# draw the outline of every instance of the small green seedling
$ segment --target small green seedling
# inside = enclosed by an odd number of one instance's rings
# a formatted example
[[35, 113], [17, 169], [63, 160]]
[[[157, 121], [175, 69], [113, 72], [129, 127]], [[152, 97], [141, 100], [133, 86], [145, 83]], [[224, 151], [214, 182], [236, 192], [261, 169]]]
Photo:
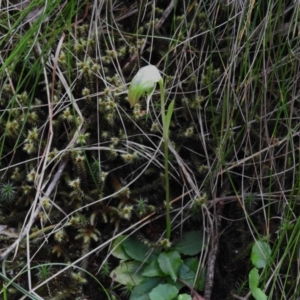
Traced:
[[138, 102], [142, 95], [147, 94], [147, 113], [149, 110], [149, 105], [151, 97], [156, 87], [157, 82], [160, 88], [161, 108], [162, 123], [163, 129], [164, 153], [165, 180], [166, 200], [166, 238], [170, 240], [171, 231], [170, 208], [170, 194], [169, 183], [168, 160], [168, 153], [169, 131], [170, 122], [172, 115], [174, 107], [174, 100], [170, 103], [166, 114], [165, 111], [165, 92], [163, 79], [160, 74], [158, 69], [153, 65], [148, 65], [140, 69], [134, 77], [131, 82], [128, 93], [128, 100], [132, 108]]
[[252, 248], [251, 257], [252, 264], [256, 267], [252, 269], [249, 274], [249, 286], [253, 297], [257, 300], [267, 300], [267, 296], [259, 287], [258, 289], [259, 280], [259, 276], [258, 269], [263, 268], [264, 268], [270, 259], [271, 255], [271, 249], [268, 243], [261, 241], [256, 241]]

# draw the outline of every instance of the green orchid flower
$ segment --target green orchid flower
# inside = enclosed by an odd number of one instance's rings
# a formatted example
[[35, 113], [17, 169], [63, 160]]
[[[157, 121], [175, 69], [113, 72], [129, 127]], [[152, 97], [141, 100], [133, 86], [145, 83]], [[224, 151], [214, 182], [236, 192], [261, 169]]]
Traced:
[[147, 114], [149, 110], [149, 105], [151, 97], [156, 87], [157, 82], [161, 85], [163, 84], [163, 80], [157, 68], [153, 65], [147, 65], [149, 66], [142, 67], [133, 78], [129, 87], [128, 96], [128, 100], [132, 108], [136, 103], [137, 103], [142, 95], [146, 93], [147, 97]]

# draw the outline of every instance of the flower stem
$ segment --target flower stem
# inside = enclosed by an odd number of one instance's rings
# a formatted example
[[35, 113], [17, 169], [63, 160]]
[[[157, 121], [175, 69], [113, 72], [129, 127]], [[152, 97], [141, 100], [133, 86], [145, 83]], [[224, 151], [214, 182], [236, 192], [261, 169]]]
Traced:
[[165, 111], [165, 95], [163, 79], [162, 79], [158, 82], [160, 87], [161, 105], [161, 112], [162, 118], [163, 132], [164, 154], [165, 179], [166, 202], [166, 238], [170, 240], [171, 233], [171, 229], [170, 208], [170, 191], [169, 182], [168, 161], [168, 152], [169, 132], [169, 128]]

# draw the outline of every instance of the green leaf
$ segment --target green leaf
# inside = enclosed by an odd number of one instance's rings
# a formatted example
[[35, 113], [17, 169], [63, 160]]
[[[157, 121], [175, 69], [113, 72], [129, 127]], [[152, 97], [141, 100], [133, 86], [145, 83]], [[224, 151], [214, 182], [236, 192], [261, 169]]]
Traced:
[[119, 265], [119, 266], [114, 269], [110, 275], [112, 279], [113, 277], [115, 281], [124, 285], [130, 285], [135, 286], [141, 282], [144, 278], [142, 275], [143, 269], [144, 271], [143, 265], [141, 268], [141, 263], [136, 261], [122, 261]]
[[256, 268], [254, 268], [250, 271], [249, 276], [249, 285], [252, 296], [257, 300], [267, 300], [267, 297], [263, 291], [259, 288], [258, 289], [259, 280], [259, 276], [258, 269]]
[[147, 261], [148, 263], [157, 257], [153, 253], [148, 257], [149, 252], [151, 251], [149, 248], [136, 238], [130, 236], [123, 242], [123, 246], [125, 251], [127, 255], [136, 261], [143, 262]]
[[175, 298], [178, 294], [179, 291], [178, 290], [174, 285], [168, 284], [160, 284], [152, 290], [149, 295], [150, 299], [151, 300], [171, 300]]
[[258, 268], [264, 268], [266, 264], [270, 261], [271, 255], [271, 249], [268, 243], [261, 241], [257, 241], [253, 246], [252, 248], [251, 259], [253, 265]]
[[165, 276], [165, 275], [162, 271], [160, 267], [157, 259], [155, 259], [147, 266], [142, 274], [143, 276], [150, 277], [155, 277], [159, 276], [160, 277]]
[[157, 277], [152, 277], [154, 278], [147, 278], [140, 282], [132, 291], [130, 298], [130, 300], [150, 300], [149, 295], [151, 291], [154, 287], [158, 286], [159, 283], [161, 283], [162, 279]]
[[177, 241], [174, 245], [175, 248], [179, 253], [192, 256], [197, 254], [204, 249], [205, 245], [204, 241], [203, 240], [203, 232], [199, 230], [195, 230], [197, 231], [193, 231], [185, 232], [183, 235], [181, 240]]
[[168, 107], [167, 113], [165, 118], [166, 122], [166, 127], [168, 131], [170, 124], [170, 123], [174, 108], [174, 100], [172, 100]]
[[177, 300], [192, 300], [191, 296], [187, 294], [180, 294], [179, 296], [178, 294]]
[[267, 300], [268, 297], [267, 296], [261, 289], [257, 288], [252, 291], [251, 292], [253, 297], [257, 300]]
[[181, 258], [179, 253], [176, 251], [173, 251], [169, 252], [163, 252], [159, 255], [158, 260], [159, 265], [164, 274], [168, 275], [172, 278], [174, 282], [177, 280], [177, 276], [179, 269], [183, 262]]
[[[178, 277], [188, 283], [192, 286], [195, 284], [195, 288], [200, 291], [204, 291], [205, 287], [205, 282], [206, 276], [205, 269], [200, 272], [199, 272], [198, 268], [199, 264], [199, 260], [196, 258], [189, 258], [191, 259], [186, 259], [179, 269], [179, 273]], [[197, 274], [197, 279], [196, 277]]]
[[250, 271], [249, 276], [249, 284], [250, 290], [254, 289], [258, 287], [259, 279], [258, 269], [256, 268], [254, 268]]
[[122, 242], [123, 241], [127, 238], [125, 235], [122, 235], [118, 237], [113, 241], [112, 246], [113, 252], [112, 250], [112, 255], [122, 260], [130, 260], [131, 258], [125, 251]]
[[179, 271], [179, 277], [189, 284], [193, 284], [193, 282], [195, 278], [195, 272], [194, 272], [184, 263], [183, 263], [180, 268]]

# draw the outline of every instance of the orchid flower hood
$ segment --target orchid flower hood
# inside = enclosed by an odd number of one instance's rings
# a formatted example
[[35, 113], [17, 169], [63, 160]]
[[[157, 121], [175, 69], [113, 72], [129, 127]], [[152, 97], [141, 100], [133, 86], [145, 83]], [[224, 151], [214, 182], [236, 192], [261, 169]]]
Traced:
[[128, 100], [132, 108], [137, 102], [138, 102], [141, 96], [145, 93], [147, 94], [147, 111], [148, 113], [150, 99], [154, 91], [157, 82], [162, 81], [162, 78], [157, 68], [153, 65], [147, 65], [149, 66], [142, 67], [137, 73], [132, 80], [129, 87], [128, 96]]

